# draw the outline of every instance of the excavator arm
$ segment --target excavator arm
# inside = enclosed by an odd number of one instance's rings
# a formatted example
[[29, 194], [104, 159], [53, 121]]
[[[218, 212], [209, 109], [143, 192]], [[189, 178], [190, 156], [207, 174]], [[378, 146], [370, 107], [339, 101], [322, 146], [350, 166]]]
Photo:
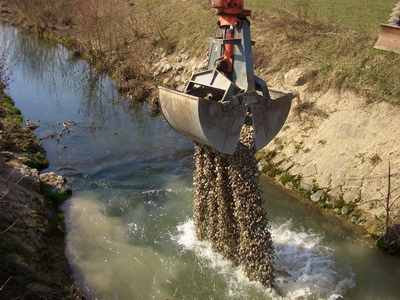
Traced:
[[218, 16], [217, 26], [214, 37], [210, 39], [210, 47], [207, 70], [193, 74], [183, 93], [159, 87], [159, 99], [162, 112], [167, 121], [176, 131], [200, 144], [206, 145], [220, 152], [230, 155], [234, 154], [247, 113], [251, 113], [254, 132], [255, 149], [259, 150], [269, 143], [281, 129], [287, 118], [293, 97], [292, 93], [272, 90], [268, 89], [266, 82], [254, 75], [252, 49], [253, 43], [250, 37], [250, 23], [247, 18], [251, 16], [251, 11], [243, 9], [244, 0], [212, 0], [212, 6]]

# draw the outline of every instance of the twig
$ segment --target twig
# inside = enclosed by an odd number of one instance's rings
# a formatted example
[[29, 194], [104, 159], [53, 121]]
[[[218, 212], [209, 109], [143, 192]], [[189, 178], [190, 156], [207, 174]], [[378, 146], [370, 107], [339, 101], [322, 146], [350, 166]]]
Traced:
[[[1, 194], [0, 201], [1, 201], [8, 195], [12, 188], [13, 188], [27, 176], [25, 174], [24, 176], [20, 178], [17, 182], [13, 183], [11, 187], [7, 188], [7, 189], [3, 194], [2, 196]], [[15, 169], [10, 173], [9, 177], [12, 173], [13, 173]], [[8, 176], [7, 179], [9, 178]]]
[[[394, 192], [396, 192], [400, 187], [392, 188], [392, 177], [400, 172], [394, 173], [396, 174], [391, 173], [391, 165], [389, 160], [388, 167], [388, 174], [384, 175], [387, 179], [387, 188], [385, 197], [369, 200], [364, 202], [360, 205], [368, 204], [369, 203], [376, 202], [380, 204], [384, 208], [385, 212], [385, 219], [383, 220], [385, 223], [385, 232], [383, 236], [386, 237], [389, 235], [389, 229], [394, 223], [400, 213], [399, 211], [396, 215], [394, 210], [398, 207], [398, 201], [400, 200], [400, 196], [393, 196]], [[382, 176], [377, 177], [369, 177], [370, 178], [382, 178]], [[364, 179], [368, 178], [368, 177], [364, 177]]]
[[6, 134], [5, 140], [7, 140], [9, 136], [10, 135], [12, 130], [15, 126], [15, 124], [13, 124], [8, 131], [7, 136]]
[[13, 276], [10, 276], [0, 288], [0, 291], [3, 290], [3, 289], [8, 282], [9, 281], [10, 281]]
[[24, 213], [26, 208], [28, 207], [28, 204], [26, 204], [23, 210], [16, 220], [15, 220], [13, 224], [12, 224], [4, 230], [5, 231], [0, 232], [0, 235], [3, 234], [9, 230], [17, 223]]
[[[345, 179], [350, 180], [357, 180], [372, 179], [376, 179], [383, 178], [387, 177], [387, 174], [383, 175], [369, 176], [362, 177], [348, 178]], [[392, 177], [399, 175], [400, 175], [400, 172], [395, 172], [397, 173], [392, 173], [391, 176]], [[397, 187], [396, 189], [398, 189]]]
[[13, 174], [16, 169], [17, 168], [14, 168], [7, 177], [8, 180], [12, 174]]

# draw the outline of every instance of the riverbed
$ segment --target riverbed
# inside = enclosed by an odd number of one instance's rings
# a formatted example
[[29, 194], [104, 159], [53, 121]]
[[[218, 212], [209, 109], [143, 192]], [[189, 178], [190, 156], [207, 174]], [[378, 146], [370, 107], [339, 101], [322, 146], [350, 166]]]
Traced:
[[242, 271], [212, 251], [210, 245], [195, 238], [192, 219], [193, 190], [192, 177], [194, 166], [192, 142], [173, 131], [161, 116], [153, 117], [151, 108], [145, 103], [135, 103], [119, 94], [108, 77], [101, 74], [60, 45], [39, 39], [8, 26], [0, 25], [0, 49], [8, 54], [8, 64], [12, 69], [12, 79], [6, 91], [13, 99], [25, 118], [39, 125], [35, 132], [43, 141], [50, 164], [48, 171], [56, 171], [67, 177], [73, 190], [73, 197], [63, 205], [67, 228], [67, 255], [78, 285], [89, 298], [98, 299], [348, 299], [398, 299], [400, 294], [400, 259], [379, 252], [351, 224], [323, 213], [311, 203], [305, 202], [261, 176], [261, 182], [275, 246], [278, 291], [267, 290], [261, 285], [247, 280]]

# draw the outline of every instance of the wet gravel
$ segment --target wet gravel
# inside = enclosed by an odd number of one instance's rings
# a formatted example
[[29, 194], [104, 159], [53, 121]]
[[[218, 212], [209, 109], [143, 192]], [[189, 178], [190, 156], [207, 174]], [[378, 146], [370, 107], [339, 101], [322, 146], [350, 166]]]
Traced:
[[274, 254], [268, 220], [265, 211], [262, 206], [262, 192], [259, 185], [257, 163], [255, 157], [253, 130], [250, 117], [242, 130], [239, 143], [234, 155], [230, 156], [225, 156], [205, 146], [195, 145], [195, 160], [196, 167], [194, 177], [195, 192], [194, 215], [197, 237], [201, 240], [211, 241], [213, 249], [242, 267], [249, 279], [258, 281], [268, 287], [274, 287], [274, 271], [272, 263], [274, 258]]

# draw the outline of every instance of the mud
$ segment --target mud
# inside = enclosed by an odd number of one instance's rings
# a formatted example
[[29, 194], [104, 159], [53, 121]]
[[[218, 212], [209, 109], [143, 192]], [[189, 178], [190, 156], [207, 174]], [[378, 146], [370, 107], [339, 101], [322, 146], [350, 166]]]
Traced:
[[241, 266], [249, 279], [259, 281], [265, 286], [274, 287], [274, 269], [272, 264], [274, 255], [268, 219], [262, 205], [262, 193], [259, 185], [257, 163], [254, 156], [255, 152], [254, 147], [253, 130], [249, 117], [242, 130], [239, 143], [234, 155], [227, 157], [201, 145], [197, 145], [195, 154], [196, 164], [194, 179], [195, 190], [194, 219], [197, 235], [200, 240], [207, 240], [211, 242], [214, 250], [220, 253], [226, 258]]

